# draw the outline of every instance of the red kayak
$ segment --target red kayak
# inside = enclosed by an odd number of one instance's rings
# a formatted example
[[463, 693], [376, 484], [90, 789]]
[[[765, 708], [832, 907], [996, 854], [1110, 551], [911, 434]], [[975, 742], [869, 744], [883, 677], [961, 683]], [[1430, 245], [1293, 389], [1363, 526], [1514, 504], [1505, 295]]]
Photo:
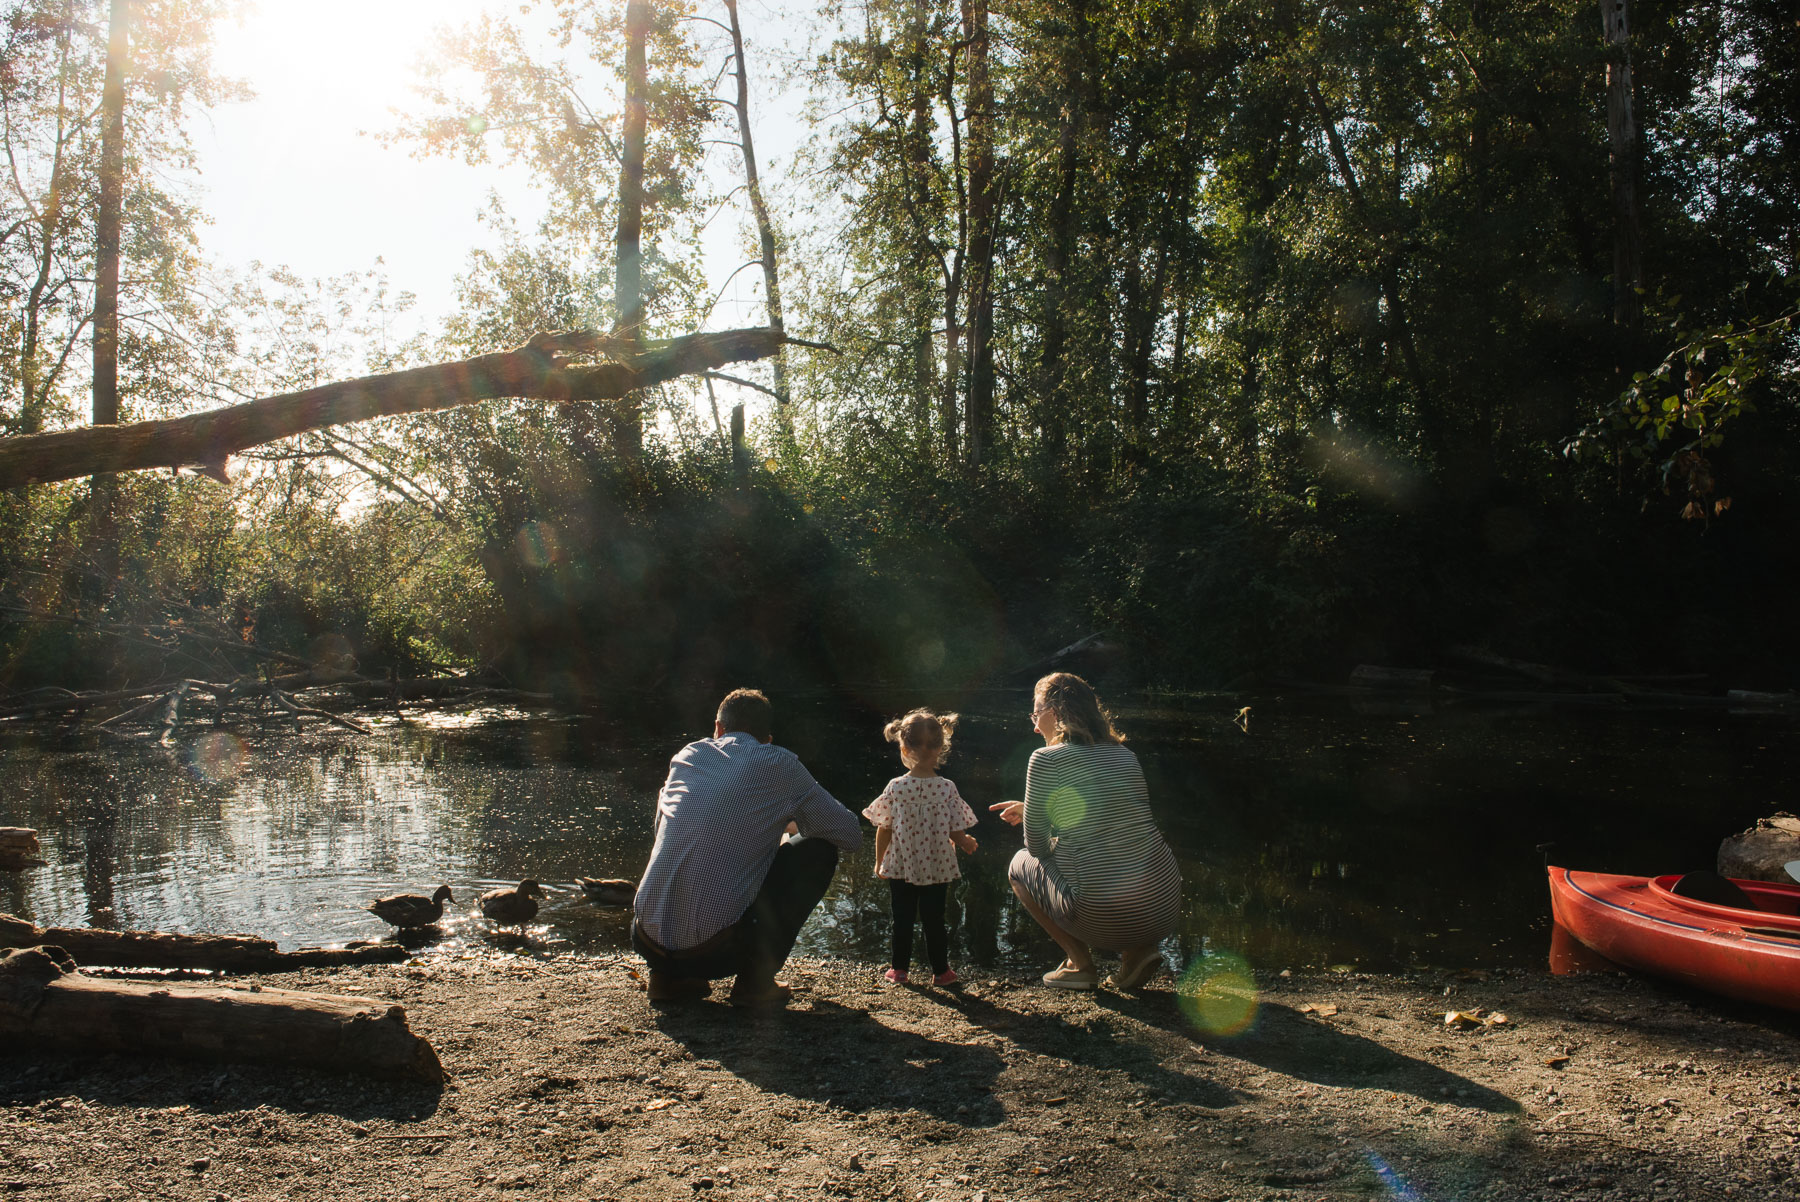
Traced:
[[1728, 996], [1800, 1011], [1800, 885], [1740, 880], [1726, 881], [1726, 890], [1740, 905], [1682, 895], [1682, 876], [1642, 877], [1548, 868], [1554, 923], [1582, 944], [1615, 964]]

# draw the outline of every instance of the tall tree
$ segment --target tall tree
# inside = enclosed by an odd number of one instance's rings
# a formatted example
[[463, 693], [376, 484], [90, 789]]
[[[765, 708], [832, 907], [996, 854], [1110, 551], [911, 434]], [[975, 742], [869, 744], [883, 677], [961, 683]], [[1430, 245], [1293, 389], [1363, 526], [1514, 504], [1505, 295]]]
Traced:
[[961, 0], [967, 84], [968, 158], [968, 371], [965, 456], [970, 466], [979, 467], [992, 453], [995, 375], [993, 347], [995, 240], [998, 201], [995, 165], [995, 95], [990, 74], [989, 0]]
[[[92, 354], [92, 423], [97, 426], [117, 424], [119, 417], [118, 382], [119, 283], [125, 151], [124, 140], [125, 79], [129, 53], [129, 0], [111, 0], [104, 83], [102, 88], [98, 201], [95, 217], [96, 276], [94, 298]], [[99, 587], [109, 590], [117, 569], [117, 480], [108, 473], [92, 479], [93, 521], [89, 532]]]
[[[736, 0], [724, 0], [728, 15], [736, 86], [733, 107], [736, 115], [748, 194], [757, 230], [769, 326], [778, 331], [784, 329], [784, 321], [775, 231], [761, 181], [751, 127], [748, 66]], [[772, 362], [775, 400], [783, 408], [789, 403], [786, 352], [778, 351]], [[783, 412], [780, 419], [785, 423], [787, 417]]]
[[96, 272], [93, 327], [92, 421], [96, 425], [118, 422], [118, 349], [119, 281], [125, 152], [124, 139], [125, 79], [129, 54], [129, 0], [111, 0], [104, 80], [101, 102], [100, 154], [96, 224]]
[[1607, 50], [1606, 80], [1613, 233], [1613, 318], [1619, 341], [1619, 361], [1622, 367], [1635, 361], [1641, 320], [1640, 293], [1644, 284], [1638, 192], [1640, 169], [1640, 148], [1632, 70], [1630, 0], [1601, 0], [1603, 29]]
[[[706, 289], [698, 230], [706, 207], [698, 175], [712, 118], [682, 2], [595, 6], [580, 0], [525, 0], [514, 15], [489, 14], [465, 29], [444, 34], [422, 91], [430, 111], [387, 137], [475, 163], [502, 157], [529, 169], [545, 189], [549, 204], [528, 256], [543, 269], [546, 256], [566, 259], [555, 273], [568, 280], [586, 281], [594, 263], [611, 259], [611, 288], [599, 294], [601, 310], [569, 320], [538, 320], [534, 326], [603, 325], [643, 337], [691, 330], [700, 322]], [[457, 352], [492, 350], [519, 333], [511, 314], [473, 314], [458, 326]], [[604, 440], [610, 452], [634, 459], [643, 445], [643, 405], [634, 403], [618, 415], [586, 417], [611, 426]], [[474, 345], [459, 339], [486, 330], [501, 341]], [[591, 304], [597, 295], [584, 285], [573, 294]], [[505, 306], [516, 302], [502, 291], [493, 298]]]
[[[621, 335], [633, 343], [641, 337], [644, 315], [641, 243], [645, 144], [648, 118], [645, 94], [647, 85], [646, 44], [650, 22], [650, 0], [628, 0], [626, 11], [625, 78], [624, 116], [619, 186], [619, 213], [617, 226], [615, 306]], [[628, 405], [625, 413], [618, 417], [619, 429], [615, 443], [622, 458], [635, 459], [642, 450], [641, 403]]]
[[[130, 5], [131, 61], [117, 60], [108, 93], [108, 50], [113, 41], [110, 5], [85, 0], [17, 0], [0, 11], [0, 91], [8, 168], [0, 178], [0, 367], [0, 430], [28, 434], [94, 414], [102, 421], [135, 404], [158, 409], [192, 404], [210, 367], [195, 360], [196, 348], [212, 338], [193, 286], [199, 270], [199, 211], [185, 188], [195, 162], [186, 126], [198, 109], [245, 94], [241, 85], [215, 75], [210, 62], [212, 31], [224, 4], [142, 0]], [[77, 348], [92, 337], [105, 362], [109, 345], [118, 368], [109, 398], [106, 384], [73, 369]], [[109, 274], [117, 286], [110, 308], [122, 317], [111, 337], [93, 331], [107, 258], [125, 265]], [[116, 252], [100, 253], [97, 214], [105, 207], [117, 213]], [[116, 134], [114, 158], [103, 155], [103, 127], [110, 120]], [[115, 199], [102, 205], [103, 174]]]

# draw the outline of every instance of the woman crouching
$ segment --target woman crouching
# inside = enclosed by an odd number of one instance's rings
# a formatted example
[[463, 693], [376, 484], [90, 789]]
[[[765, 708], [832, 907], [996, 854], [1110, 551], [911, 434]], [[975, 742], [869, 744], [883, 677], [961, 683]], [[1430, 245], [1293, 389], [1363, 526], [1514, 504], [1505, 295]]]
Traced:
[[1141, 767], [1085, 680], [1069, 673], [1053, 673], [1036, 682], [1031, 719], [1047, 745], [1033, 752], [1028, 763], [1024, 801], [1003, 802], [990, 808], [1011, 824], [1024, 826], [1025, 847], [1010, 861], [1009, 879], [1023, 906], [1066, 952], [1065, 962], [1042, 977], [1044, 985], [1089, 991], [1099, 983], [1092, 950], [1119, 951], [1122, 967], [1109, 983], [1120, 989], [1139, 989], [1162, 967], [1157, 944], [1177, 928], [1181, 902], [1181, 880], [1176, 860], [1153, 821]]

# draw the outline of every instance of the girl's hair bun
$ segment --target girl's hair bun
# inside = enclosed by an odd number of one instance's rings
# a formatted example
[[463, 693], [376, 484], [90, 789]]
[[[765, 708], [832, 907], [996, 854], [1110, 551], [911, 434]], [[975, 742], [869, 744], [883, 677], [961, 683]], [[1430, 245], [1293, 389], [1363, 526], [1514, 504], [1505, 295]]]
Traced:
[[954, 713], [939, 714], [927, 708], [919, 708], [887, 723], [883, 732], [885, 739], [913, 752], [922, 753], [936, 752], [939, 763], [948, 756], [952, 737], [960, 716]]

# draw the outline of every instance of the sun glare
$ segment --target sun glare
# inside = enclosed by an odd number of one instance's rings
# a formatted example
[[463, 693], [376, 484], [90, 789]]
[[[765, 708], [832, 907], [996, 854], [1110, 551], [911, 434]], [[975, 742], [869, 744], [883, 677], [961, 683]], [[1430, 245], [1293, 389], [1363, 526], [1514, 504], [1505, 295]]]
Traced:
[[213, 255], [225, 262], [283, 264], [312, 279], [383, 265], [394, 289], [419, 293], [422, 309], [436, 314], [450, 308], [452, 281], [469, 248], [492, 240], [477, 218], [490, 191], [497, 189], [525, 226], [534, 223], [538, 202], [528, 180], [495, 166], [471, 167], [443, 158], [419, 159], [405, 146], [384, 146], [372, 135], [399, 127], [397, 111], [425, 111], [412, 87], [441, 27], [463, 25], [496, 5], [490, 0], [310, 0], [304, 4], [266, 1], [238, 23], [218, 29], [214, 63], [221, 74], [248, 81], [256, 98], [214, 110], [201, 133], [203, 182], [214, 223], [206, 238]]

